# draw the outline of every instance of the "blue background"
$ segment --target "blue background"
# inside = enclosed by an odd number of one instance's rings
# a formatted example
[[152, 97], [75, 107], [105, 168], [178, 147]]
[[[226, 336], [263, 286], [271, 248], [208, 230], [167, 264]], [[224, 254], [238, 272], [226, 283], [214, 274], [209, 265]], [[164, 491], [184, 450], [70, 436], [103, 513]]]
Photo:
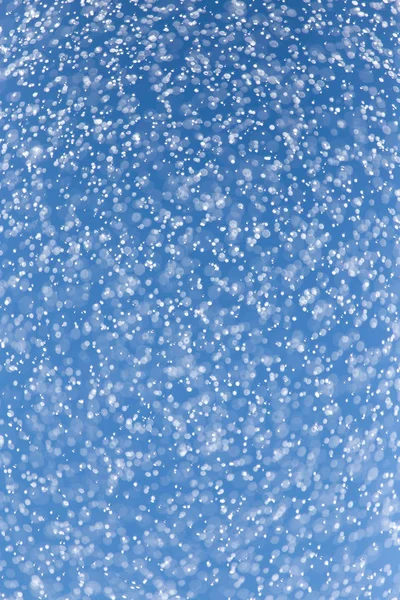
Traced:
[[0, 4], [0, 171], [0, 386], [0, 593], [2, 598], [101, 599], [277, 599], [398, 598], [398, 491], [399, 293], [398, 98], [400, 87], [397, 2], [125, 2], [14, 2]]

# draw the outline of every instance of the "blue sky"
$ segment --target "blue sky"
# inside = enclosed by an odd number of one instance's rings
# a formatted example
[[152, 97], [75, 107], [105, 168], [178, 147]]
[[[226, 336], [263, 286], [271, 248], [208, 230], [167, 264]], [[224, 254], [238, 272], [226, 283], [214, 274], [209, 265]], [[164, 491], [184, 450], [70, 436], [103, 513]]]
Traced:
[[398, 502], [399, 282], [398, 96], [400, 88], [397, 2], [159, 2], [15, 2], [0, 5], [0, 190], [0, 476], [0, 597], [6, 599], [224, 599], [257, 600], [368, 598], [373, 600], [398, 599]]

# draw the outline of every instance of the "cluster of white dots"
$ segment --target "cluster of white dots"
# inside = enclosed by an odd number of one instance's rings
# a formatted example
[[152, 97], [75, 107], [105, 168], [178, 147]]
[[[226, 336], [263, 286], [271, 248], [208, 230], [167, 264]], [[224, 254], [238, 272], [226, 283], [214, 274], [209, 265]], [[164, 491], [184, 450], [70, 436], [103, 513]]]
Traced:
[[398, 0], [213, 0], [13, 0], [0, 4], [0, 598], [6, 600], [214, 600], [337, 600], [341, 598], [391, 600], [400, 599], [400, 500], [399, 367], [400, 225], [400, 4]]

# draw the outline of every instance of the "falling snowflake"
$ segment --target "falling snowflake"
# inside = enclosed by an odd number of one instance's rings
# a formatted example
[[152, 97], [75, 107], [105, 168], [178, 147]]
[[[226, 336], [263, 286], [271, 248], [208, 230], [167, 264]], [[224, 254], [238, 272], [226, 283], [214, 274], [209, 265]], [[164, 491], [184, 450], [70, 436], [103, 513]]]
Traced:
[[373, 1], [289, 0], [281, 1], [109, 0], [14, 0], [0, 7], [0, 354], [0, 474], [0, 599], [211, 600], [398, 599], [400, 587], [399, 412], [400, 187], [399, 183], [400, 3], [396, 0]]

